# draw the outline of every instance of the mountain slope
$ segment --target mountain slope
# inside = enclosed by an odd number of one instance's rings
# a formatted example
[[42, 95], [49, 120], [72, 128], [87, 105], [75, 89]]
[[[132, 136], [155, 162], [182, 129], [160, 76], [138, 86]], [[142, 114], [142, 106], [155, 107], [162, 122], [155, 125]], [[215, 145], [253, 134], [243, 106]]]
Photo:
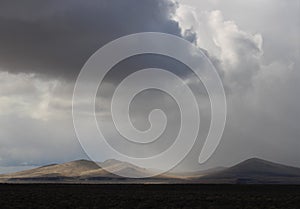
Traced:
[[83, 172], [95, 170], [99, 169], [99, 167], [96, 163], [86, 160], [77, 160], [79, 161], [74, 161], [61, 164], [55, 164], [44, 166], [37, 168], [19, 172], [8, 174], [0, 175], [1, 178], [28, 178], [47, 177], [53, 176], [64, 177], [73, 177], [80, 176]]
[[127, 175], [133, 174], [136, 176], [143, 176], [144, 173], [148, 174], [152, 171], [128, 163], [115, 160], [109, 160], [97, 164], [91, 161], [85, 160], [81, 160], [60, 164], [49, 165], [25, 171], [2, 175], [0, 175], [0, 182], [26, 182], [24, 183], [33, 182], [67, 182], [78, 183], [82, 182], [103, 183], [180, 183], [230, 183], [234, 184], [238, 183], [251, 184], [300, 184], [300, 168], [292, 167], [255, 158], [252, 158], [229, 168], [217, 168], [199, 172], [185, 173], [175, 174], [177, 173], [169, 173], [149, 178], [139, 179], [135, 179], [125, 178], [109, 172], [101, 167], [109, 168], [112, 171], [117, 171], [121, 174]]
[[269, 183], [296, 184], [300, 184], [300, 168], [293, 167], [271, 162], [263, 160], [257, 158], [253, 158], [242, 162], [236, 165], [218, 172], [213, 173], [200, 178], [204, 182], [230, 183]]
[[[21, 182], [25, 181], [32, 182], [49, 182], [62, 181], [60, 182], [68, 181], [72, 182], [89, 181], [105, 181], [103, 180], [112, 181], [116, 180], [120, 181], [122, 179], [124, 180], [129, 179], [117, 175], [113, 173], [108, 172], [107, 169], [125, 176], [131, 175], [138, 176], [144, 176], [144, 174], [151, 174], [149, 170], [133, 165], [129, 163], [123, 162], [116, 160], [108, 160], [104, 162], [97, 164], [91, 161], [85, 160], [79, 160], [66, 163], [49, 165], [37, 168], [19, 172], [8, 174], [4, 174], [0, 175], [0, 182]], [[172, 180], [177, 178], [170, 175], [160, 175], [155, 177], [150, 178], [150, 180]], [[102, 168], [104, 166], [106, 170]]]

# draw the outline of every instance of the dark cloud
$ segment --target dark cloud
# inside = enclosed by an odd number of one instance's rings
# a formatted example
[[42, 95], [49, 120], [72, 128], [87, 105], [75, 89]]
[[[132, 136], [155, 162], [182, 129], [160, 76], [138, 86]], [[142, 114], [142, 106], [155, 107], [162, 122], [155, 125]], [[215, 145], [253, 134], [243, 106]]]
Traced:
[[[209, 56], [221, 75], [227, 93], [228, 115], [225, 131], [221, 143], [216, 152], [202, 169], [217, 166], [226, 166], [254, 156], [300, 167], [299, 160], [300, 134], [299, 130], [300, 108], [299, 92], [300, 87], [299, 54], [299, 4], [294, 1], [282, 1], [278, 0], [266, 1], [264, 7], [254, 1], [209, 1], [187, 0], [187, 4], [194, 2], [196, 6], [195, 14], [200, 15], [194, 19], [186, 12], [178, 9], [175, 15], [180, 16], [179, 23], [170, 19], [179, 5], [166, 0], [29, 0], [0, 0], [0, 165], [39, 165], [54, 162], [62, 162], [85, 157], [76, 138], [71, 121], [71, 106], [73, 86], [73, 80], [89, 56], [105, 43], [127, 34], [149, 31], [156, 31], [169, 33], [184, 37], [191, 42], [198, 42], [198, 46], [206, 48], [205, 54]], [[99, 115], [105, 122], [109, 118], [108, 103], [112, 93], [120, 81], [129, 74], [139, 69], [151, 67], [166, 68], [185, 79], [196, 95], [202, 106], [206, 106], [203, 90], [184, 67], [166, 57], [144, 56], [133, 57], [116, 65], [107, 75], [98, 93], [103, 104], [99, 102]], [[175, 106], [168, 98], [157, 93], [152, 95], [144, 91], [132, 105], [133, 124], [142, 131], [148, 124], [147, 116], [150, 109], [169, 104]], [[180, 166], [187, 170], [200, 168], [197, 162], [203, 143], [199, 140], [191, 153]], [[167, 116], [177, 122], [171, 114], [177, 110], [166, 109]], [[43, 74], [47, 79], [28, 74], [33, 72]], [[88, 129], [90, 125], [83, 120], [82, 125]], [[163, 150], [169, 141], [154, 152]], [[201, 134], [206, 134], [207, 126], [203, 127]], [[201, 116], [201, 129], [206, 119]], [[193, 7], [187, 7], [185, 11], [191, 11]], [[51, 79], [61, 77], [68, 80], [64, 80]], [[191, 27], [191, 23], [200, 27]], [[107, 159], [104, 152], [103, 160]], [[221, 11], [211, 11], [217, 9]]]
[[[176, 8], [177, 5], [167, 0], [128, 0], [124, 1], [108, 0], [99, 1], [95, 0], [86, 1], [82, 0], [73, 1], [69, 0], [48, 0], [44, 1], [34, 0], [25, 1], [15, 0], [1, 0], [0, 3], [0, 69], [15, 73], [22, 72], [28, 73], [29, 72], [39, 73], [57, 77], [74, 78], [90, 55], [103, 45], [117, 38], [128, 34], [151, 31], [168, 33], [180, 36], [181, 32], [177, 22], [170, 19]], [[189, 31], [189, 39], [194, 40], [195, 36]]]

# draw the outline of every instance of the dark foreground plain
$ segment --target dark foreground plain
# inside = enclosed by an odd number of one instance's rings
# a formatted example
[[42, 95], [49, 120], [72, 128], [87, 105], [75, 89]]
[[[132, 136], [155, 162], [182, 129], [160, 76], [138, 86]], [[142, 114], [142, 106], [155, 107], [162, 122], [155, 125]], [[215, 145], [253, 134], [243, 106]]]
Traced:
[[237, 208], [262, 209], [300, 209], [300, 186], [282, 185], [183, 185], [145, 185], [137, 184], [133, 185], [121, 184], [116, 185], [106, 184], [99, 185], [87, 184], [5, 184], [0, 184], [0, 209], [20, 208], [25, 209], [65, 209], [122, 208], [185, 208], [189, 209], [193, 208], [206, 209], [233, 209]]

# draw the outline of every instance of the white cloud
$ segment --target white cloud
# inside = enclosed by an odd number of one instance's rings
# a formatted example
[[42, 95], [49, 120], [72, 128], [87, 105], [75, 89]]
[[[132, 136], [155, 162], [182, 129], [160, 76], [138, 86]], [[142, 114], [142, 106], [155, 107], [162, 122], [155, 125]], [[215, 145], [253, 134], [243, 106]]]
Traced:
[[79, 145], [74, 132], [71, 117], [71, 108], [72, 84], [57, 80], [44, 80], [32, 74], [12, 74], [5, 72], [0, 72], [0, 161], [0, 165], [23, 165], [21, 164], [35, 165], [52, 162], [61, 162], [71, 160], [75, 158], [85, 157]]
[[[188, 2], [181, 1], [190, 6], [181, 5], [177, 12], [180, 28], [193, 28], [197, 34], [197, 42], [200, 47], [205, 49], [214, 60], [222, 75], [224, 84], [227, 88], [228, 110], [228, 120], [221, 146], [209, 163], [232, 162], [237, 162], [237, 159], [243, 159], [255, 156], [299, 166], [299, 152], [294, 147], [300, 147], [300, 132], [296, 127], [300, 122], [300, 100], [296, 90], [300, 88], [299, 57], [299, 46], [300, 28], [295, 16], [299, 16], [299, 2], [295, 6], [295, 1], [291, 3], [275, 1], [252, 2], [248, 1], [238, 2], [234, 0], [230, 1], [194, 1]], [[290, 15], [287, 9], [290, 8]], [[257, 8], [252, 10], [249, 8]]]
[[69, 96], [63, 95], [57, 93], [71, 85], [58, 80], [45, 80], [37, 77], [33, 74], [26, 74], [22, 73], [18, 74], [13, 74], [6, 72], [0, 72], [0, 115], [11, 115], [9, 114], [17, 115], [23, 117], [30, 117], [36, 119], [44, 120], [48, 120], [52, 117], [63, 117], [67, 115], [66, 108], [71, 108], [71, 101], [70, 92], [68, 92]]

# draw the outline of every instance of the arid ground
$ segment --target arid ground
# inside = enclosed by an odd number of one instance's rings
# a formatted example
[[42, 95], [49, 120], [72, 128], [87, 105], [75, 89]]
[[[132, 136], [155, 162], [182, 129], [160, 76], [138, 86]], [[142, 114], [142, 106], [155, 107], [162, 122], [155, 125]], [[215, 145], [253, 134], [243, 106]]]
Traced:
[[190, 208], [209, 209], [238, 209], [236, 208], [251, 209], [272, 209], [298, 209], [300, 205], [300, 186], [270, 185], [171, 185], [127, 185], [123, 184], [115, 185], [108, 185], [50, 184], [0, 184], [0, 204], [2, 209], [22, 208], [27, 209], [82, 209], [105, 208], [181, 208], [192, 209]]

